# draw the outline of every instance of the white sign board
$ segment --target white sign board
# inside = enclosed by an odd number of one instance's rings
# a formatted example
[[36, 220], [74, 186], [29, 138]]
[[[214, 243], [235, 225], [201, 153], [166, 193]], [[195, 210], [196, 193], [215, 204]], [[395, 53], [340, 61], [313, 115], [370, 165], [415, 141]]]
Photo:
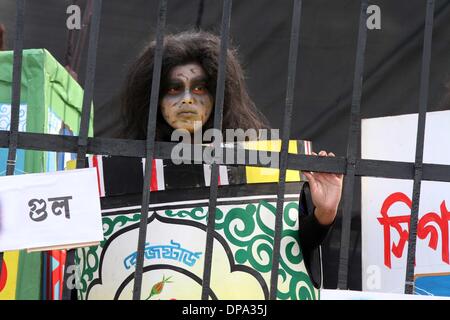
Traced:
[[0, 177], [0, 251], [6, 251], [22, 249], [37, 249], [42, 250], [51, 248], [76, 247], [93, 243], [97, 243], [103, 239], [99, 193], [95, 168], [73, 170], [45, 173]]
[[[404, 293], [409, 231], [409, 219], [411, 210], [413, 181], [392, 179], [364, 177], [362, 181], [362, 268], [363, 290], [396, 293]], [[415, 293], [425, 295], [450, 296], [449, 222], [450, 218], [450, 183], [422, 181], [419, 215], [415, 275]], [[369, 159], [414, 162], [418, 115], [415, 114], [362, 120], [362, 158]], [[424, 152], [424, 163], [445, 164], [450, 166], [450, 111], [442, 111], [427, 113]]]

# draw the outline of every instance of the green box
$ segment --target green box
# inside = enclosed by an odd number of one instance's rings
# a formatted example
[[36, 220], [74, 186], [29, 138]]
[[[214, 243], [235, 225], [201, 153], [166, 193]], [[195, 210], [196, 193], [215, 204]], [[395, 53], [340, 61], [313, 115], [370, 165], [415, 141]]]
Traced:
[[[45, 49], [30, 49], [23, 51], [23, 60], [22, 65], [19, 131], [42, 133], [70, 135], [78, 135], [82, 110], [83, 90], [62, 65]], [[49, 281], [42, 282], [42, 257], [41, 253], [28, 254], [24, 250], [20, 254], [16, 290], [16, 299], [40, 299], [42, 290], [46, 285], [50, 285]], [[18, 150], [16, 160], [16, 167], [15, 174], [45, 172], [63, 170], [67, 160], [74, 158], [74, 154], [39, 151]], [[12, 87], [13, 51], [1, 51], [0, 56], [0, 130], [9, 130]], [[4, 148], [0, 150], [0, 175], [5, 175], [8, 149]], [[89, 128], [89, 136], [93, 136], [93, 107], [91, 113]]]

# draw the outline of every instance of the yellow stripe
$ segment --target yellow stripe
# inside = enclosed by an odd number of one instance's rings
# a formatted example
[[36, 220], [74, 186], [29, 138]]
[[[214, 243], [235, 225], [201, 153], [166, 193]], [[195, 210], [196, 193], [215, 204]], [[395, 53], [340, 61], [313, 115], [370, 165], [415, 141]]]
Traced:
[[[279, 169], [246, 166], [246, 177], [247, 183], [263, 183], [278, 182], [279, 178]], [[280, 152], [281, 148], [281, 140], [272, 140], [268, 141], [253, 141], [245, 142], [244, 145], [246, 149], [255, 150], [269, 151]], [[300, 171], [294, 170], [286, 170], [286, 181], [291, 182], [300, 181]], [[289, 143], [288, 152], [294, 154], [298, 153], [297, 140], [290, 140]]]
[[16, 295], [17, 277], [18, 273], [18, 269], [19, 251], [10, 251], [4, 253], [4, 260], [6, 265], [7, 271], [7, 278], [5, 286], [1, 292], [0, 290], [0, 300], [14, 300]]

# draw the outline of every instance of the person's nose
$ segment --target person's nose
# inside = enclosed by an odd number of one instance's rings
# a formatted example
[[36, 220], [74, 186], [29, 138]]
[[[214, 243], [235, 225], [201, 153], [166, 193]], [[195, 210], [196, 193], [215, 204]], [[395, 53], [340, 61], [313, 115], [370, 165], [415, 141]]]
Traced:
[[194, 99], [192, 94], [190, 90], [185, 90], [183, 97], [182, 103], [185, 104], [192, 104], [194, 103]]

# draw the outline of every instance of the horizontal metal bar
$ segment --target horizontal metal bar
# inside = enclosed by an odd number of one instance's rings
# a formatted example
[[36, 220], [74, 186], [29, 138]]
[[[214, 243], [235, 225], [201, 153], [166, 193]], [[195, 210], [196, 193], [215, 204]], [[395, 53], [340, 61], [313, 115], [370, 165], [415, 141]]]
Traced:
[[345, 174], [347, 162], [345, 157], [320, 157], [316, 156], [304, 155], [289, 154], [288, 159], [288, 169], [295, 170], [301, 170], [319, 172], [323, 172], [341, 174]]
[[371, 173], [370, 176], [389, 178], [406, 179], [413, 179], [414, 175], [414, 164], [412, 163], [390, 161], [376, 160], [358, 159], [356, 162], [356, 176], [364, 176], [368, 173]]
[[[144, 158], [146, 155], [146, 145], [145, 140], [132, 140], [122, 139], [100, 138], [88, 138], [88, 147], [87, 149], [89, 154], [108, 155], [114, 156], [137, 157]], [[162, 153], [170, 159], [170, 151], [168, 154]], [[157, 150], [158, 143], [156, 144], [155, 152]]]
[[422, 180], [433, 181], [449, 182], [450, 180], [450, 165], [430, 164], [423, 164], [423, 167]]
[[[384, 178], [403, 179], [414, 179], [414, 169], [415, 163], [375, 160], [359, 159], [356, 163], [356, 176], [368, 176]], [[433, 181], [450, 182], [450, 165], [423, 163], [423, 175], [422, 180]]]
[[[20, 149], [42, 151], [67, 152], [76, 153], [78, 148], [77, 143], [79, 139], [75, 136], [67, 136], [48, 134], [22, 132], [18, 132], [18, 148]], [[145, 157], [145, 140], [130, 140], [122, 139], [100, 138], [88, 138], [88, 153], [92, 154], [118, 156], [139, 157]], [[7, 148], [9, 139], [9, 131], [0, 130], [0, 148]], [[168, 155], [170, 159], [170, 151]]]
[[[77, 136], [71, 136], [18, 132], [18, 149], [43, 151], [66, 152], [76, 153], [77, 149]], [[356, 176], [364, 176], [399, 179], [414, 179], [414, 163], [410, 162], [403, 162], [363, 159], [356, 159]], [[88, 138], [88, 154], [134, 157], [145, 157], [145, 140], [136, 140], [101, 138]], [[317, 171], [341, 174], [345, 174], [347, 161], [345, 157], [321, 157], [302, 155], [289, 154], [288, 161], [288, 169], [297, 170]], [[429, 164], [425, 163], [423, 166], [423, 180], [432, 181], [450, 182], [450, 165], [436, 164]], [[178, 143], [160, 142], [155, 143], [155, 158], [164, 159], [171, 159], [171, 154], [172, 148]], [[9, 139], [9, 131], [0, 131], [0, 148], [7, 148]], [[265, 165], [258, 163], [251, 165], [265, 167], [272, 167], [269, 165]], [[249, 154], [247, 149], [245, 162], [248, 164]], [[224, 162], [220, 164], [234, 165]]]

